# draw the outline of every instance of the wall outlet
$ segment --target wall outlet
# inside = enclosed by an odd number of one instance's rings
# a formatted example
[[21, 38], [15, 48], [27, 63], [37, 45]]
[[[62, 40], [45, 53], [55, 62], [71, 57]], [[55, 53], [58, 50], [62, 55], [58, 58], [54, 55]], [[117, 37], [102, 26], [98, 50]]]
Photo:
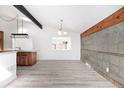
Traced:
[[107, 74], [109, 71], [109, 67], [107, 67], [106, 70]]

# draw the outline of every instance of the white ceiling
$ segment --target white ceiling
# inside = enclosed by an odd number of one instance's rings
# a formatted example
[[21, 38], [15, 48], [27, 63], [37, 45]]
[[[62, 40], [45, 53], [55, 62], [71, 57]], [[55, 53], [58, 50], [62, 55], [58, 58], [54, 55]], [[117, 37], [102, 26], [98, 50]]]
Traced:
[[[109, 6], [104, 6], [92, 5], [86, 6], [88, 5], [78, 5], [60, 6], [44, 6], [46, 5], [39, 6], [25, 5], [25, 7], [40, 23], [44, 26], [52, 27], [53, 28], [58, 29], [59, 25], [60, 19], [62, 19], [64, 20], [63, 25], [63, 30], [68, 31], [70, 31], [80, 33], [86, 30], [100, 21], [114, 12], [121, 8], [122, 6], [113, 5]], [[18, 13], [21, 16], [25, 16], [21, 13], [15, 8], [11, 5], [0, 5], [0, 17], [3, 17], [7, 16], [9, 18], [14, 18]]]
[[25, 8], [44, 26], [48, 26], [54, 28], [58, 28], [60, 19], [62, 19], [64, 20], [63, 25], [63, 30], [69, 31], [76, 32], [80, 33], [86, 30], [100, 21], [116, 11], [122, 7], [123, 6], [111, 5], [107, 6], [109, 5], [104, 6], [106, 5], [97, 6], [99, 5], [77, 5], [61, 6], [39, 6], [25, 5]]
[[6, 17], [11, 18], [16, 17], [17, 13], [19, 16], [24, 16], [22, 13], [17, 10], [14, 6], [10, 5], [0, 5], [0, 17]]
[[21, 20], [22, 20], [22, 18], [23, 16], [23, 20], [26, 22], [31, 22], [31, 20], [30, 20], [23, 14], [21, 12], [11, 5], [0, 5], [0, 20], [4, 19], [5, 20], [10, 20], [12, 19], [16, 20], [17, 19], [17, 15], [18, 15], [18, 19]]

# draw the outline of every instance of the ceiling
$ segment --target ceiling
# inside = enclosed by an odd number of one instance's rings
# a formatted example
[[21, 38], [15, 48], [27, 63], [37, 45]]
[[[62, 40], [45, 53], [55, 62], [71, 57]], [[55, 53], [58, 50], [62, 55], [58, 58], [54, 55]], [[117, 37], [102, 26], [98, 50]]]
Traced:
[[[22, 20], [22, 16], [24, 21], [26, 21], [26, 22], [31, 22], [31, 20], [30, 20], [23, 14], [21, 12], [19, 12], [19, 10], [17, 10], [15, 7], [12, 6], [12, 5], [0, 5], [0, 20], [4, 19], [4, 20], [11, 20], [11, 19], [15, 19], [16, 20], [17, 19], [17, 15], [18, 15], [18, 18], [19, 20]], [[16, 18], [16, 19], [15, 18]]]
[[30, 5], [25, 5], [25, 7], [39, 22], [44, 26], [48, 26], [54, 28], [59, 28], [60, 19], [63, 19], [63, 30], [68, 31], [80, 33], [86, 30], [97, 23], [113, 13], [122, 7], [123, 6], [113, 5], [79, 5], [81, 6], [77, 5], [60, 6], [42, 6], [44, 5], [40, 6]]
[[[97, 23], [105, 18], [116, 11], [122, 7], [123, 6], [112, 5], [108, 6], [102, 5], [101, 6], [95, 5], [75, 5], [57, 6], [53, 6], [39, 5], [41, 6], [33, 5], [24, 5], [27, 10], [44, 26], [46, 26], [57, 29], [59, 28], [60, 19], [63, 19], [63, 30], [68, 31], [79, 33], [80, 33], [86, 30]], [[0, 5], [0, 17], [12, 18], [16, 17], [17, 14], [21, 16], [25, 16], [20, 12], [17, 9], [11, 5]]]

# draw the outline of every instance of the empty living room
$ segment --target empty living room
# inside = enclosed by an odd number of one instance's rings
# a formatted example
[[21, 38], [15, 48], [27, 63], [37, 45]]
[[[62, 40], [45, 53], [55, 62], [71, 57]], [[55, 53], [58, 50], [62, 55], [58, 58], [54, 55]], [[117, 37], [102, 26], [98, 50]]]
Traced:
[[[81, 89], [83, 93], [83, 88], [87, 88], [88, 91], [93, 92], [92, 90], [89, 90], [89, 88], [102, 89], [98, 92], [104, 92], [108, 91], [104, 88], [114, 89], [119, 89], [124, 87], [124, 4], [124, 0], [118, 0], [118, 2], [107, 3], [97, 1], [99, 2], [93, 3], [96, 1], [88, 2], [89, 1], [83, 2], [84, 1], [78, 2], [66, 2], [66, 0], [62, 1], [49, 2], [44, 2], [33, 0], [30, 3], [26, 2], [20, 2], [10, 3], [5, 0], [1, 6], [0, 4], [0, 88], [8, 90], [14, 89], [18, 89], [15, 93], [19, 92], [22, 93], [21, 90], [29, 89], [33, 93], [40, 89], [40, 93], [44, 87], [47, 91], [49, 88], [56, 89], [60, 88], [60, 90], [54, 93], [62, 92], [63, 93], [65, 88], [72, 89], [72, 93], [74, 92], [73, 89]], [[55, 92], [50, 90], [49, 90], [49, 92]]]

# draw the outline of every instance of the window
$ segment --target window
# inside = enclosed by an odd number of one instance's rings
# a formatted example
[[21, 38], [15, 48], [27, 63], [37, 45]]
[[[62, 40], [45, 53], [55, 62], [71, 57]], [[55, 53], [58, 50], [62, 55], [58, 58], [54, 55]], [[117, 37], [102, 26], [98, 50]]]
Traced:
[[52, 50], [70, 50], [71, 48], [71, 41], [70, 37], [53, 37], [52, 40]]

